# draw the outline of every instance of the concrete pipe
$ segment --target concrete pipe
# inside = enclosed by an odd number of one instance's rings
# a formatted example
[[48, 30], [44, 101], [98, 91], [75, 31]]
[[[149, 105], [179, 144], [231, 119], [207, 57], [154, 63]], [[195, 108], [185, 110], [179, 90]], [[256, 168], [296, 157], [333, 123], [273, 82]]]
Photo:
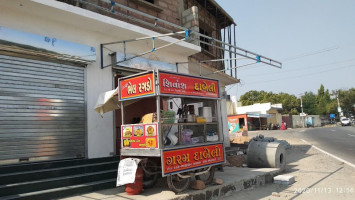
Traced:
[[282, 172], [285, 168], [286, 164], [286, 151], [284, 145], [274, 142], [267, 142], [253, 141], [249, 144], [247, 152], [247, 157], [248, 167], [255, 168], [279, 168]]

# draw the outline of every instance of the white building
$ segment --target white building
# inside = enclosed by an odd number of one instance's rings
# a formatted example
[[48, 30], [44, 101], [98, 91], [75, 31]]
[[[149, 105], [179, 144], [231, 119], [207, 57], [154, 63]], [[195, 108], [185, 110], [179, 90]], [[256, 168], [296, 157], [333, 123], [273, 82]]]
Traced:
[[252, 105], [244, 106], [243, 107], [239, 101], [237, 104], [234, 104], [236, 113], [234, 113], [238, 115], [241, 114], [258, 114], [267, 115], [271, 116], [267, 119], [267, 123], [278, 124], [280, 125], [282, 121], [282, 113], [281, 115], [282, 108], [282, 104], [261, 103], [257, 103]]
[[[100, 44], [149, 36], [159, 35], [160, 33], [85, 9], [54, 0], [15, 0], [0, 2], [0, 64], [1, 81], [0, 90], [0, 164], [17, 163], [21, 160], [30, 161], [52, 160], [76, 158], [92, 158], [112, 156], [117, 154], [116, 145], [116, 122], [114, 113], [106, 113], [102, 119], [94, 110], [95, 103], [100, 93], [114, 89], [117, 77], [140, 71], [130, 68], [109, 66], [102, 69], [100, 65], [106, 66], [111, 64], [111, 58], [110, 53], [124, 51], [122, 45], [114, 45], [104, 50], [101, 58]], [[146, 55], [141, 62], [152, 69], [156, 64], [166, 68], [176, 67], [175, 62], [188, 62], [188, 57], [201, 51], [201, 47], [184, 41], [180, 42], [176, 38], [168, 36], [156, 40], [156, 47], [176, 42], [163, 50]], [[202, 69], [198, 64], [178, 65], [177, 70], [182, 73], [199, 74], [211, 74], [215, 69], [202, 65]], [[224, 73], [214, 73], [209, 77], [219, 79], [222, 94], [226, 85], [239, 82], [238, 80]], [[141, 41], [127, 47], [127, 52], [137, 54], [152, 49], [151, 43]], [[226, 119], [225, 100], [222, 100], [222, 106], [224, 134], [228, 135]]]

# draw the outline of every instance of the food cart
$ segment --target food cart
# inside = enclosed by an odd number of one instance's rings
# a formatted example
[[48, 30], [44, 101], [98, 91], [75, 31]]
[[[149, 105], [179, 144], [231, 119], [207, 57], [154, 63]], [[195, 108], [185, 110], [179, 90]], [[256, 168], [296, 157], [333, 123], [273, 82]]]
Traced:
[[[157, 70], [144, 72], [121, 78], [119, 80], [122, 126], [121, 127], [121, 148], [120, 152], [121, 158], [139, 158], [141, 161], [139, 166], [143, 168], [144, 176], [144, 187], [148, 188], [154, 185], [159, 176], [167, 177], [167, 183], [170, 189], [176, 192], [180, 192], [188, 188], [190, 184], [190, 178], [194, 176], [196, 179], [204, 181], [207, 184], [213, 181], [215, 166], [225, 162], [225, 155], [221, 122], [219, 84], [218, 80], [211, 79], [202, 77]], [[145, 107], [152, 107], [156, 108], [154, 113], [146, 113], [139, 121], [135, 118], [136, 123], [130, 123], [133, 119], [127, 119], [128, 113], [125, 113], [125, 104], [135, 105], [128, 101], [138, 101], [155, 102], [155, 105], [146, 104]], [[146, 109], [138, 107], [134, 109]]]

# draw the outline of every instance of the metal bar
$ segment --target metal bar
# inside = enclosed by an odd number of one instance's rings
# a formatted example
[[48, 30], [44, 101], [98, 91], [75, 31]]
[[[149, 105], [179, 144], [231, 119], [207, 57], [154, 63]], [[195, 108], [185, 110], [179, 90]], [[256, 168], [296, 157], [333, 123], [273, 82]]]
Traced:
[[160, 97], [158, 94], [156, 97], [156, 105], [157, 119], [158, 123], [162, 122], [161, 121], [160, 117], [161, 119], [160, 112]]
[[121, 101], [121, 124], [124, 125], [125, 124], [125, 120], [124, 115], [125, 115], [124, 110], [124, 101]]
[[104, 68], [103, 63], [103, 46], [104, 45], [100, 44], [100, 65], [102, 70]]
[[[236, 51], [232, 51], [232, 53], [236, 53], [234, 54], [247, 58], [252, 59], [258, 61], [256, 58], [258, 55], [260, 58], [260, 62], [264, 63], [265, 64], [273, 66], [281, 69], [282, 63], [271, 59], [267, 59], [267, 58], [257, 54], [255, 54], [255, 58], [254, 58], [247, 54], [251, 52], [246, 50], [244, 53], [246, 54], [239, 53]], [[203, 41], [202, 40], [191, 37], [192, 40], [198, 41], [203, 44], [206, 44], [212, 46], [210, 43]], [[214, 45], [214, 47], [220, 49], [224, 51], [229, 51], [229, 49], [228, 49]], [[281, 66], [277, 66], [271, 62], [277, 63]], [[262, 61], [261, 59], [265, 59], [269, 61], [269, 62]], [[222, 57], [224, 57], [223, 55], [222, 53]], [[238, 49], [237, 47], [236, 49]]]
[[155, 37], [152, 37], [152, 41], [153, 45], [152, 50], [154, 53], [155, 49]]
[[[116, 62], [116, 65], [123, 62], [128, 61], [137, 57], [139, 57], [147, 54], [161, 49], [172, 45], [182, 41], [186, 39], [185, 38], [180, 40], [179, 40], [175, 42], [164, 45], [160, 47], [156, 48], [155, 49], [154, 51], [152, 50], [148, 51], [132, 57], [125, 59], [127, 60], [121, 60], [123, 61]], [[109, 66], [112, 64], [105, 66], [104, 67], [104, 68]]]
[[[273, 59], [267, 58], [269, 57], [261, 56], [261, 55], [244, 49], [236, 46], [232, 45], [236, 50], [242, 51], [246, 54], [243, 55], [239, 53], [235, 53], [238, 55], [245, 56], [249, 58], [251, 57], [247, 55], [249, 53], [254, 55], [255, 56], [260, 56], [260, 58], [264, 59], [269, 60], [270, 63], [265, 62], [261, 61], [262, 62], [269, 65], [277, 67], [281, 67], [271, 63], [273, 62], [282, 65], [282, 63]], [[157, 18], [153, 16], [136, 10], [120, 4], [115, 3], [114, 6], [117, 6], [127, 10], [141, 15], [154, 20]], [[192, 34], [194, 34], [201, 37], [206, 38], [210, 40], [214, 40], [216, 42], [220, 43], [225, 46], [226, 45], [230, 46], [231, 45], [223, 41], [218, 40], [206, 35], [202, 34], [198, 32], [192, 31]], [[180, 26], [164, 20], [160, 19], [161, 22], [172, 27], [182, 30], [188, 30], [187, 28]], [[150, 26], [154, 27], [154, 24], [148, 23], [144, 21], [131, 17], [115, 12], [114, 14], [119, 15], [125, 17], [131, 18], [131, 19]], [[74, 1], [78, 1], [81, 3], [88, 4], [110, 13], [112, 13], [111, 10], [105, 9], [92, 3], [87, 2], [82, 0], [76, 0]], [[110, 4], [112, 2], [108, 0], [99, 0]], [[155, 27], [161, 29], [170, 30], [161, 27]], [[210, 46], [212, 44], [206, 43]], [[223, 53], [221, 57], [224, 57]], [[225, 48], [221, 50], [226, 50]]]
[[126, 42], [123, 43], [124, 49], [124, 60], [126, 60]]
[[238, 66], [230, 68], [229, 69], [219, 70], [213, 72], [208, 74], [202, 75], [205, 76], [217, 73], [218, 72], [223, 72], [229, 70], [236, 69], [234, 68], [239, 68], [251, 65], [255, 64], [257, 63], [251, 63], [247, 64], [237, 67]]
[[[116, 6], [121, 7], [125, 9], [144, 16], [153, 19], [157, 18], [155, 17], [142, 12], [136, 10], [120, 4], [115, 4]], [[280, 62], [261, 55], [238, 47], [233, 45], [232, 47], [233, 47], [241, 51], [243, 51], [246, 53], [250, 53], [256, 56], [260, 56], [260, 57], [282, 65], [282, 63]], [[198, 32], [192, 31], [193, 34], [206, 38], [210, 40], [213, 40], [217, 42], [225, 45], [229, 45], [229, 44], [213, 38], [209, 36], [202, 34]], [[184, 30], [189, 30], [185, 27], [183, 27], [169, 22], [161, 19], [159, 20], [162, 21], [162, 22], [175, 28], [176, 28]], [[100, 0], [107, 3], [111, 3], [111, 1], [107, 0]], [[82, 2], [87, 3], [87, 2], [80, 0], [75, 0]], [[264, 63], [267, 64], [269, 63]], [[210, 45], [209, 43], [208, 45]]]
[[218, 59], [208, 60], [200, 61], [201, 63], [212, 62], [216, 62], [226, 60], [236, 60], [247, 59], [245, 58], [225, 58], [223, 59]]
[[[259, 61], [255, 56], [255, 58], [248, 55], [245, 55], [237, 52], [233, 52], [237, 55], [251, 59], [257, 61]], [[279, 68], [281, 68], [281, 66], [277, 66], [277, 65], [271, 63], [273, 60], [270, 60], [270, 63], [268, 62], [267, 62], [260, 60], [261, 64], [262, 63], [273, 66]], [[216, 48], [221, 49], [226, 51], [230, 51], [228, 49], [224, 49], [221, 47], [215, 46]], [[210, 44], [202, 41], [201, 41], [199, 42], [206, 44]]]
[[[233, 27], [234, 25], [234, 46], [236, 46], [236, 27], [234, 23]], [[237, 68], [235, 68], [235, 78], [237, 78]], [[235, 66], [237, 66], [237, 60], [235, 60]], [[234, 56], [236, 59], [236, 55], [234, 52]], [[235, 51], [236, 51], [235, 47], [234, 50]]]
[[[153, 20], [157, 18], [153, 16], [140, 11], [136, 10], [124, 5], [117, 3], [115, 3], [114, 6], [120, 7], [128, 11], [130, 11], [134, 13], [136, 13], [148, 18], [153, 19]], [[181, 26], [179, 26], [170, 22], [163, 20], [162, 20], [165, 24], [169, 25], [175, 28], [181, 28]], [[103, 2], [111, 4], [111, 1], [109, 0], [101, 0], [99, 1], [103, 1]], [[186, 30], [188, 29], [184, 27], [184, 30]], [[84, 1], [80, 0], [78, 1], [82, 2]], [[84, 2], [86, 3], [85, 0]]]
[[[226, 41], [226, 28], [224, 28], [223, 31], [223, 42]], [[223, 48], [220, 48], [223, 50], [221, 56], [222, 54], [222, 58], [224, 58], [225, 50], [226, 48], [224, 47], [227, 47], [223, 44], [222, 43]], [[223, 66], [225, 66], [225, 62], [223, 60]], [[217, 46], [216, 48], [218, 48]]]
[[200, 60], [198, 63], [199, 63], [199, 73], [200, 71], [199, 75], [202, 76], [202, 68]]
[[[229, 44], [231, 44], [231, 26], [229, 26], [228, 29], [228, 40]], [[230, 46], [229, 47], [229, 55], [230, 59], [232, 56], [232, 52], [231, 51], [232, 47]], [[231, 68], [232, 66], [232, 60], [229, 59], [230, 65]], [[233, 77], [232, 73], [232, 69], [230, 72], [230, 76]]]
[[172, 35], [185, 34], [185, 31], [181, 31], [177, 32], [174, 32], [165, 34], [161, 34], [153, 36], [150, 36], [133, 39], [127, 40], [118, 41], [114, 42], [104, 43], [101, 45], [108, 45], [120, 43], [125, 43], [130, 42], [143, 40], [155, 38], [170, 36]]

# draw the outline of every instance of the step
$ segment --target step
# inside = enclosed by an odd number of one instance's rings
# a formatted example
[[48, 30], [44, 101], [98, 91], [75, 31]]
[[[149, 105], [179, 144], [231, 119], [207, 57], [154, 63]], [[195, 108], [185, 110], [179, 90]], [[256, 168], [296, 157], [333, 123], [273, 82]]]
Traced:
[[67, 186], [80, 184], [102, 180], [116, 178], [117, 176], [117, 169], [113, 169], [111, 170], [96, 172], [67, 176], [37, 180], [18, 183], [2, 185], [0, 185], [0, 200], [1, 196], [5, 196], [12, 195], [20, 193], [25, 193], [32, 192], [36, 191], [40, 189], [42, 190]]
[[67, 176], [77, 174], [81, 174], [93, 172], [103, 171], [113, 169], [117, 169], [118, 167], [118, 162], [116, 161], [109, 161], [109, 162], [80, 165], [74, 166], [62, 167], [50, 169], [34, 170], [30, 171], [20, 172], [5, 174], [1, 174], [0, 177], [0, 185], [22, 182], [41, 179], [58, 177], [63, 176]]
[[118, 162], [120, 158], [119, 156], [114, 156], [110, 157], [99, 158], [89, 159], [73, 159], [67, 160], [49, 161], [33, 163], [16, 164], [10, 165], [0, 165], [0, 176], [1, 174], [14, 173], [24, 171], [29, 171], [45, 169], [52, 168], [64, 167], [76, 165], [90, 164], [94, 163], [103, 162], [116, 161]]
[[5, 196], [0, 198], [2, 200], [34, 200], [41, 200], [56, 199], [73, 195], [81, 194], [86, 193], [97, 190], [101, 190], [116, 187], [116, 179], [107, 179], [109, 180], [97, 181], [89, 183], [74, 185], [70, 186], [51, 189], [43, 190], [35, 192], [24, 193], [15, 195]]

